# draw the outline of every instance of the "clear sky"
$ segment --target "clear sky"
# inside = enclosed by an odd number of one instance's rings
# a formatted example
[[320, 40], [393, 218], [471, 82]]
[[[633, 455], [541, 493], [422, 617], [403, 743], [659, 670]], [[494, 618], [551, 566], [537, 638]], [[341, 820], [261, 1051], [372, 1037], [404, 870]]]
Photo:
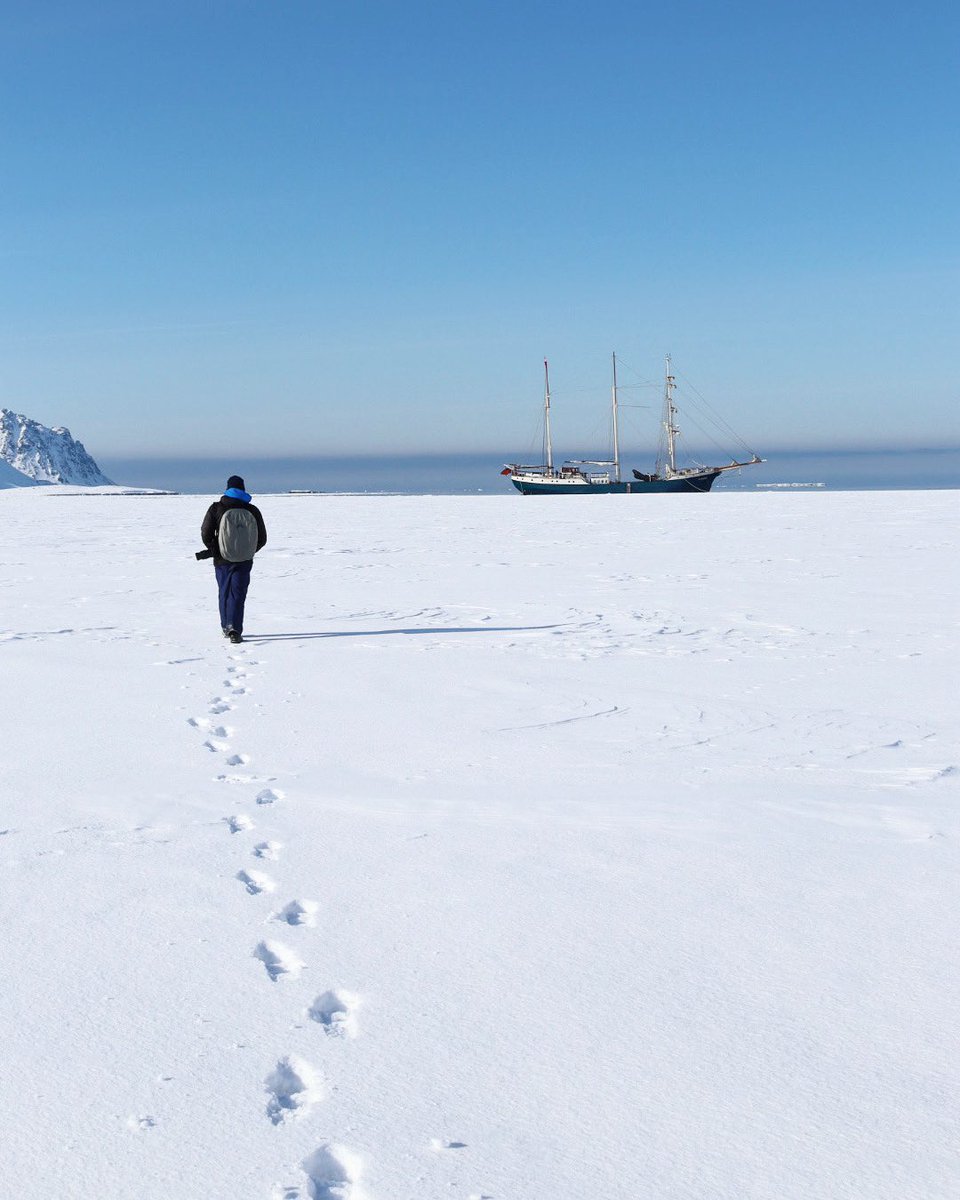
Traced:
[[412, 0], [120, 0], [6, 3], [0, 33], [2, 119], [0, 404], [72, 430], [96, 454], [523, 451], [536, 429], [544, 356], [550, 358], [558, 441], [571, 448], [594, 427], [607, 402], [612, 349], [642, 378], [657, 378], [665, 352], [754, 447], [958, 444], [959, 7], [955, 2], [640, 0]]

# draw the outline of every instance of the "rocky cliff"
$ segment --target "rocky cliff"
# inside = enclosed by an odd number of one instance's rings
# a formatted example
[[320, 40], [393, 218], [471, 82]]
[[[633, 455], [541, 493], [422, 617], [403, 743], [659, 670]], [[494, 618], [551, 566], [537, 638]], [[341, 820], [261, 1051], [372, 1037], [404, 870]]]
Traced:
[[[82, 443], [74, 439], [67, 428], [57, 427], [49, 428], [23, 415], [4, 408], [0, 410], [0, 460], [27, 477], [23, 483], [58, 483], [86, 486], [109, 485], [112, 481], [105, 477]], [[4, 471], [1, 479], [9, 486], [16, 482]]]

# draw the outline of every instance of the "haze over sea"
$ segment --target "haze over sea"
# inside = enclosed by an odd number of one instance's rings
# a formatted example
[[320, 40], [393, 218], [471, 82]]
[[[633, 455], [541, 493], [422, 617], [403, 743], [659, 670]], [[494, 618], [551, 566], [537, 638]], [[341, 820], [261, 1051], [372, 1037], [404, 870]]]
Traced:
[[[102, 470], [118, 483], [203, 495], [218, 494], [230, 474], [241, 473], [250, 491], [258, 494], [296, 490], [331, 492], [384, 492], [406, 494], [499, 494], [512, 491], [509, 480], [498, 474], [508, 457], [489, 454], [455, 455], [426, 455], [246, 458], [97, 458]], [[895, 451], [770, 451], [760, 466], [726, 474], [715, 484], [715, 490], [748, 490], [779, 485], [818, 485], [831, 490], [902, 490], [960, 488], [960, 447]], [[632, 468], [649, 469], [648, 456], [624, 455], [624, 474]]]

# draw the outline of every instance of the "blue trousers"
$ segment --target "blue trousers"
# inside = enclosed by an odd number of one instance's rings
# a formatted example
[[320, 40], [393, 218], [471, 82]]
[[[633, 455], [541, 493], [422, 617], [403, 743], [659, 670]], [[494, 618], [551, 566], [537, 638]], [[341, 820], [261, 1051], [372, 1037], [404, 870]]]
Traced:
[[222, 629], [232, 628], [238, 633], [243, 633], [244, 608], [252, 567], [252, 560], [238, 563], [225, 563], [215, 566], [216, 577], [219, 591], [219, 604], [221, 624]]

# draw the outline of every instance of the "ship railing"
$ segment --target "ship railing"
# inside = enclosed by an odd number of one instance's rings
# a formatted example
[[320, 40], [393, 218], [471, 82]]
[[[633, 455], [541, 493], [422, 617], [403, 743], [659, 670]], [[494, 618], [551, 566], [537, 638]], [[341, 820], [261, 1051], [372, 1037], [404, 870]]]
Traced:
[[550, 468], [545, 465], [532, 465], [507, 464], [506, 469], [512, 474], [521, 476], [528, 475], [547, 480], [561, 480], [580, 477], [586, 478], [585, 474], [578, 466], [566, 465]]

